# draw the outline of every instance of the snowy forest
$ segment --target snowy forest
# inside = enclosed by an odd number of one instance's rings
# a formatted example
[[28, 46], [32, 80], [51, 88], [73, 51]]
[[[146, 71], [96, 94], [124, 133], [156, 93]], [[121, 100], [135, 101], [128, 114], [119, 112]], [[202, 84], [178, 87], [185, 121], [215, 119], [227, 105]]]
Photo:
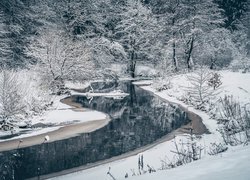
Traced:
[[[82, 1], [78, 0], [32, 0], [1, 0], [0, 7], [0, 34], [1, 40], [0, 44], [1, 88], [1, 107], [1, 116], [3, 120], [21, 112], [27, 113], [30, 100], [23, 104], [23, 99], [16, 97], [20, 96], [24, 98], [32, 77], [38, 83], [36, 89], [40, 91], [44, 87], [55, 93], [64, 89], [65, 81], [82, 81], [94, 79], [114, 79], [126, 76], [137, 77], [135, 76], [164, 77], [172, 73], [191, 71], [199, 66], [206, 66], [212, 69], [235, 68], [249, 71], [249, 43], [250, 29], [249, 2], [245, 0], [193, 0], [148, 0], [142, 1], [134, 0], [122, 1], [103, 0], [99, 1], [91, 0]], [[15, 111], [9, 112], [9, 101], [19, 106]], [[5, 93], [15, 94], [18, 96], [6, 98]], [[20, 76], [31, 72], [31, 77], [24, 78]], [[31, 98], [35, 101], [37, 97], [25, 97]], [[146, 70], [140, 67], [147, 66]]]
[[[175, 97], [178, 101], [206, 114], [217, 121], [214, 130], [220, 134], [221, 144], [212, 143], [209, 150], [210, 154], [217, 154], [227, 150], [227, 145], [233, 146], [248, 143], [250, 139], [250, 101], [249, 80], [250, 66], [250, 0], [244, 0], [0, 0], [0, 135], [10, 135], [20, 132], [22, 128], [33, 128], [33, 120], [51, 111], [59, 113], [55, 108], [61, 99], [71, 95], [77, 85], [88, 85], [92, 82], [99, 81], [140, 80], [150, 80], [137, 85], [150, 85], [151, 89], [145, 90], [160, 93], [165, 93], [171, 98]], [[192, 152], [177, 152], [178, 160], [165, 163], [164, 168], [175, 167], [199, 159], [199, 154], [203, 149], [194, 143], [192, 132], [190, 148]], [[235, 82], [229, 89], [235, 85], [239, 88], [230, 94], [226, 87], [230, 81]], [[139, 176], [145, 173], [141, 164], [141, 160], [139, 155]], [[115, 175], [110, 167], [107, 177], [116, 180]], [[213, 134], [213, 129], [203, 121], [208, 131]], [[119, 93], [125, 96], [127, 92], [118, 90], [112, 92]], [[156, 170], [148, 164], [149, 173]], [[12, 179], [23, 179], [14, 174]], [[94, 91], [91, 85], [88, 94]], [[96, 101], [91, 96], [89, 103]], [[125, 179], [131, 176], [126, 171]], [[231, 75], [237, 72], [241, 75]], [[24, 141], [19, 141], [18, 147]], [[99, 115], [99, 119], [103, 119], [103, 116]], [[134, 176], [138, 175], [132, 170]], [[51, 123], [48, 119], [47, 125]], [[4, 167], [1, 163], [0, 169]], [[245, 95], [240, 96], [241, 92]]]

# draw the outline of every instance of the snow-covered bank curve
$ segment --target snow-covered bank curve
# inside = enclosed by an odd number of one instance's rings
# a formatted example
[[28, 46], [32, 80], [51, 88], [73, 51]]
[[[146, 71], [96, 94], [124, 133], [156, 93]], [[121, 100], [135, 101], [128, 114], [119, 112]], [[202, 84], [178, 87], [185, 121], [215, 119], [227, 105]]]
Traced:
[[56, 116], [54, 111], [50, 112], [50, 116], [47, 118], [54, 119], [60, 119], [60, 120], [64, 119], [65, 122], [76, 120], [79, 123], [75, 123], [68, 125], [45, 129], [40, 131], [40, 133], [36, 132], [29, 134], [18, 136], [9, 140], [8, 139], [0, 142], [0, 152], [11, 150], [19, 148], [27, 147], [39, 144], [44, 143], [44, 138], [47, 134], [50, 138], [50, 142], [66, 139], [72, 137], [77, 136], [82, 133], [89, 133], [94, 131], [108, 124], [110, 120], [107, 115], [96, 111], [91, 111], [84, 109], [69, 101], [62, 100], [61, 102], [72, 107], [73, 108], [60, 110], [54, 110], [57, 112]]
[[143, 89], [148, 91], [162, 99], [162, 101], [165, 101], [171, 104], [175, 104], [176, 105], [185, 112], [186, 112], [188, 117], [191, 121], [191, 123], [187, 125], [188, 126], [182, 128], [182, 131], [183, 129], [185, 133], [190, 133], [189, 129], [191, 128], [193, 129], [193, 133], [197, 135], [201, 135], [206, 133], [208, 134], [210, 133], [206, 126], [203, 123], [202, 118], [198, 115], [199, 114], [195, 112], [191, 110], [190, 110], [184, 105], [180, 103], [175, 101], [171, 101], [169, 97], [167, 98], [163, 96], [159, 93], [155, 92], [156, 91], [148, 86], [139, 86]]

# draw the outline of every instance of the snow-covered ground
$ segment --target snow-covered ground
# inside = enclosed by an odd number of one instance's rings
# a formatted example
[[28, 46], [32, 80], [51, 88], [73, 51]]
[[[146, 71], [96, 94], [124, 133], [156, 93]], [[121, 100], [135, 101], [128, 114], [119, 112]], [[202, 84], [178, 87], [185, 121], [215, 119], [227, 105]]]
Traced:
[[219, 180], [249, 180], [250, 176], [249, 166], [250, 164], [250, 146], [242, 146], [230, 149], [228, 152], [214, 156], [207, 157], [201, 160], [173, 169], [162, 171], [152, 174], [147, 174], [143, 176], [137, 176], [130, 179], [132, 180], [166, 180], [164, 179], [173, 180]]
[[101, 96], [109, 98], [123, 98], [129, 95], [130, 94], [119, 91], [112, 91], [114, 92], [106, 93], [76, 93], [74, 92], [70, 94], [74, 95], [78, 95], [87, 96], [89, 98], [97, 96]]
[[[215, 99], [219, 99], [219, 97], [223, 97], [225, 95], [232, 95], [238, 100], [242, 103], [250, 103], [250, 73], [231, 72], [229, 71], [220, 71], [218, 72], [221, 76], [222, 85], [220, 87], [220, 92]], [[172, 78], [171, 80], [172, 84], [172, 88], [166, 91], [163, 91], [159, 94], [164, 95], [162, 94], [168, 95], [167, 100], [171, 97], [174, 97], [170, 99], [173, 100], [178, 99], [185, 95], [184, 90], [184, 88], [189, 86], [189, 83], [187, 79], [187, 74], [183, 75], [182, 73], [181, 75], [177, 75]]]
[[[218, 143], [222, 142], [221, 136], [217, 130], [218, 126], [216, 120], [210, 118], [208, 114], [197, 109], [180, 101], [179, 98], [185, 94], [182, 88], [188, 84], [186, 80], [186, 75], [177, 75], [172, 80], [173, 86], [171, 89], [158, 92], [155, 90], [153, 85], [149, 86], [144, 86], [143, 88], [153, 92], [163, 98], [169, 101], [180, 104], [188, 108], [188, 110], [193, 111], [201, 116], [204, 124], [205, 124], [211, 133], [211, 134], [202, 135], [202, 138], [198, 140], [203, 149], [202, 155], [202, 159], [174, 169], [158, 171], [162, 168], [162, 161], [170, 162], [176, 155], [170, 151], [175, 149], [173, 140], [161, 143], [156, 146], [137, 155], [132, 156], [106, 164], [78, 172], [55, 178], [55, 179], [66, 180], [78, 180], [82, 179], [89, 180], [93, 179], [112, 180], [111, 176], [107, 174], [109, 167], [111, 167], [110, 172], [115, 178], [116, 180], [125, 179], [125, 174], [128, 174], [129, 179], [137, 179], [150, 180], [155, 179], [159, 180], [168, 179], [188, 179], [192, 180], [205, 179], [234, 179], [245, 180], [249, 179], [250, 175], [249, 167], [250, 163], [250, 146], [229, 147], [229, 149], [226, 153], [222, 153], [216, 156], [212, 156], [208, 155], [210, 143]], [[222, 85], [220, 89], [221, 93], [214, 97], [215, 100], [224, 95], [232, 95], [238, 99], [242, 104], [250, 103], [250, 74], [245, 74], [226, 71], [219, 72], [222, 76]], [[138, 175], [138, 157], [143, 154], [144, 160], [144, 166], [147, 171], [147, 164], [157, 170], [157, 172], [152, 174]], [[176, 137], [176, 142], [183, 142], [188, 141], [188, 136], [184, 135], [180, 135]], [[140, 82], [138, 83], [146, 85], [154, 84], [150, 81]], [[137, 175], [132, 177], [133, 172]]]
[[43, 114], [42, 116], [34, 118], [32, 121], [33, 124], [41, 122], [41, 123], [46, 124], [56, 124], [54, 125], [66, 124], [74, 122], [85, 122], [95, 120], [105, 119], [106, 117], [107, 116], [103, 113], [97, 111], [91, 110], [74, 108], [68, 105], [62, 103], [60, 100], [63, 97], [58, 97], [54, 100], [54, 104], [55, 104], [52, 109], [48, 111]]
[[[227, 152], [220, 154], [216, 156], [207, 156], [201, 160], [197, 161], [172, 169], [158, 171], [154, 173], [132, 176], [130, 169], [136, 169], [137, 162], [137, 158], [130, 157], [113, 163], [93, 168], [80, 172], [70, 174], [65, 176], [61, 176], [54, 179], [67, 180], [90, 180], [94, 179], [99, 180], [113, 180], [107, 173], [110, 166], [111, 168], [111, 174], [117, 179], [115, 180], [125, 179], [126, 170], [130, 170], [128, 172], [129, 174], [128, 179], [135, 180], [163, 180], [167, 179], [172, 180], [231, 180], [249, 180], [250, 174], [249, 168], [250, 156], [250, 146], [240, 146], [238, 147], [229, 149]], [[160, 154], [151, 154], [151, 158], [147, 159], [146, 152], [145, 157], [146, 163], [152, 164], [150, 160], [159, 158]], [[156, 149], [162, 153], [162, 150], [166, 147], [163, 145], [159, 145]], [[169, 149], [165, 149], [166, 153]]]
[[[0, 140], [0, 142], [11, 140], [18, 139], [22, 139], [28, 137], [34, 136], [47, 133], [53, 131], [57, 130], [62, 126], [58, 126], [54, 127], [40, 128], [32, 129], [28, 129], [27, 133], [23, 134], [21, 134], [21, 135], [6, 139]], [[6, 133], [2, 133], [2, 135], [7, 135], [7, 133], [12, 134], [9, 132], [4, 132]]]
[[[32, 117], [33, 118], [29, 120], [31, 125], [40, 124], [44, 124], [42, 125], [46, 127], [31, 128], [23, 129], [24, 131], [29, 130], [25, 133], [11, 138], [0, 140], [0, 142], [15, 139], [28, 137], [46, 133], [57, 130], [58, 129], [63, 126], [69, 125], [70, 124], [81, 123], [98, 120], [102, 120], [107, 118], [107, 115], [101, 112], [96, 111], [92, 110], [77, 108], [72, 107], [61, 102], [60, 101], [60, 100], [65, 97], [60, 96], [59, 97], [55, 97], [53, 100], [53, 106], [48, 110], [41, 115], [36, 116]], [[9, 135], [13, 132], [8, 131], [0, 132], [0, 136], [4, 136]], [[22, 132], [22, 130], [18, 128], [17, 132], [13, 133], [18, 133]]]
[[65, 83], [65, 87], [69, 88], [70, 89], [83, 89], [87, 88], [90, 84], [90, 82], [86, 82], [82, 83], [80, 82], [76, 82], [66, 81]]

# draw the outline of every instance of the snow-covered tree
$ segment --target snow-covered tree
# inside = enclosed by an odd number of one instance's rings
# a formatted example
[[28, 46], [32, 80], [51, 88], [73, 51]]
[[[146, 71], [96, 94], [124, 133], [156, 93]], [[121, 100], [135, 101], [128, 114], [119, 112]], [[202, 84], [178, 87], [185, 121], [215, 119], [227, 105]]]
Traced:
[[135, 77], [135, 70], [138, 59], [145, 59], [150, 57], [151, 50], [149, 49], [153, 47], [155, 36], [157, 35], [157, 31], [155, 30], [156, 26], [156, 22], [154, 18], [150, 9], [145, 6], [138, 0], [128, 0], [125, 5], [124, 10], [120, 13], [120, 17], [121, 21], [117, 24], [116, 29], [116, 36], [119, 42], [124, 48], [127, 54], [128, 66], [128, 72], [130, 73], [131, 77]]
[[25, 105], [23, 99], [24, 92], [22, 91], [24, 90], [20, 80], [19, 80], [14, 71], [10, 71], [2, 70], [0, 76], [0, 124], [7, 124], [12, 122], [10, 121], [18, 120], [18, 116], [23, 115], [25, 112]]
[[8, 43], [5, 44], [9, 47], [11, 51], [11, 55], [10, 58], [6, 59], [5, 67], [12, 68], [24, 67], [27, 63], [28, 65], [29, 60], [25, 55], [24, 51], [27, 44], [27, 37], [31, 26], [30, 21], [31, 23], [30, 16], [29, 16], [25, 13], [29, 11], [28, 10], [22, 0], [1, 0], [0, 7], [0, 8], [4, 14], [4, 18], [6, 26], [6, 30], [8, 31], [8, 37], [7, 35]]
[[10, 41], [8, 37], [9, 37], [10, 31], [9, 33], [8, 28], [5, 21], [4, 22], [5, 18], [3, 11], [0, 10], [0, 60], [0, 67], [6, 66], [8, 62], [9, 62], [12, 57], [11, 55], [12, 53], [11, 49], [9, 45], [10, 45]]
[[206, 1], [204, 0], [195, 1], [175, 0], [171, 0], [169, 1], [162, 1], [160, 6], [156, 13], [160, 22], [162, 38], [165, 42], [166, 45], [165, 48], [169, 57], [168, 60], [171, 59], [173, 65], [175, 70], [177, 70], [185, 65], [189, 69], [191, 69], [195, 62], [194, 58], [197, 57], [195, 49], [199, 49], [202, 42], [203, 37], [212, 30], [219, 28], [223, 23], [223, 19], [221, 13], [221, 11], [215, 3], [211, 0]]
[[24, 70], [16, 72], [16, 76], [21, 77], [22, 83], [21, 82], [22, 88], [23, 89], [24, 89], [25, 94], [22, 95], [25, 106], [25, 117], [28, 118], [33, 116], [34, 115], [40, 114], [44, 112], [53, 102], [52, 99], [53, 98], [49, 93], [47, 88], [38, 70], [37, 72], [36, 69], [32, 69], [34, 70]]
[[223, 14], [225, 17], [225, 27], [230, 30], [233, 31], [238, 29], [241, 28], [242, 24], [242, 17], [247, 10], [249, 1], [247, 0], [215, 0], [215, 2], [219, 4], [220, 8], [224, 9]]
[[39, 76], [37, 74], [39, 73], [29, 70], [30, 71], [24, 70], [20, 71], [8, 70], [2, 70], [0, 74], [0, 129], [9, 130], [17, 125], [21, 121], [27, 122], [28, 119], [34, 115], [42, 113], [51, 103], [51, 97], [48, 93], [46, 88], [43, 86]]
[[121, 59], [124, 59], [126, 55], [124, 49], [118, 42], [109, 40], [110, 39], [103, 37], [105, 36], [100, 36], [102, 37], [98, 37], [87, 39], [85, 41], [90, 51], [91, 55], [91, 59], [95, 65], [97, 69], [97, 70], [101, 68], [105, 69], [106, 68], [111, 66], [109, 65], [116, 61], [121, 62]]
[[176, 0], [162, 1], [160, 0], [160, 7], [158, 7], [157, 14], [159, 23], [161, 26], [160, 34], [161, 32], [161, 38], [167, 46], [166, 45], [167, 49], [168, 52], [170, 48], [171, 49], [171, 53], [168, 53], [172, 62], [173, 67], [176, 72], [179, 68], [179, 64], [178, 57], [177, 53], [178, 47], [177, 47], [179, 39], [179, 32], [181, 25], [180, 23], [184, 20], [186, 16], [185, 15], [187, 12], [187, 7], [183, 4], [181, 0]]
[[199, 48], [200, 45], [204, 36], [209, 33], [213, 30], [221, 27], [223, 23], [224, 18], [223, 20], [221, 13], [221, 9], [218, 8], [218, 5], [213, 2], [213, 0], [193, 0], [195, 1], [190, 1], [184, 2], [185, 6], [184, 6], [187, 10], [186, 16], [184, 20], [179, 23], [180, 27], [179, 26], [179, 31], [182, 43], [183, 43], [184, 51], [184, 56], [185, 62], [189, 70], [191, 68], [194, 63], [193, 60], [193, 54], [195, 49]]
[[205, 33], [203, 37], [200, 41], [199, 47], [195, 50], [196, 52], [196, 58], [200, 58], [197, 64], [203, 64], [209, 66], [211, 70], [212, 69], [228, 66], [232, 60], [233, 56], [233, 54], [235, 51], [235, 45], [232, 40], [230, 32], [224, 28], [219, 28], [212, 30], [206, 34]]
[[247, 35], [247, 31], [245, 30], [236, 30], [238, 31], [234, 31], [232, 35], [232, 40], [234, 43], [234, 48], [232, 53], [233, 59], [233, 60], [231, 63], [232, 68], [236, 70], [238, 69], [242, 69], [246, 72], [249, 71], [250, 67], [250, 62], [249, 51], [248, 47], [250, 43], [250, 41]]
[[[32, 20], [35, 22], [36, 26], [34, 28], [31, 24], [31, 27], [33, 27], [33, 31], [36, 31], [44, 27], [45, 28], [49, 26], [51, 26], [56, 23], [60, 26], [61, 26], [61, 22], [55, 10], [54, 11], [55, 2], [52, 2], [48, 0], [36, 0], [34, 3], [30, 2], [29, 8], [31, 12], [27, 15], [32, 16]], [[29, 1], [28, 2], [29, 4]]]
[[92, 38], [105, 33], [105, 26], [107, 23], [107, 16], [109, 13], [109, 0], [99, 0], [101, 1], [87, 0], [80, 1], [78, 0], [65, 0], [54, 3], [54, 8], [62, 19], [65, 25], [66, 31], [70, 33], [70, 35], [74, 36], [75, 37], [88, 38]]
[[39, 60], [40, 70], [42, 75], [50, 87], [55, 90], [59, 89], [64, 88], [64, 80], [73, 80], [81, 76], [82, 79], [86, 79], [92, 75], [93, 63], [89, 59], [90, 52], [86, 46], [83, 42], [75, 41], [71, 39], [66, 37], [62, 31], [58, 30], [53, 30], [49, 29], [40, 35], [31, 45], [27, 50], [27, 54], [36, 58]]

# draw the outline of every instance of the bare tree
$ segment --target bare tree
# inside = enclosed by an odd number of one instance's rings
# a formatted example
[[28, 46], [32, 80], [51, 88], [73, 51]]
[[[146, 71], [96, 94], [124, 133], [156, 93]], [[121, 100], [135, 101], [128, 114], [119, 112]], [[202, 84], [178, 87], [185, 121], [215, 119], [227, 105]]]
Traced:
[[62, 32], [58, 30], [49, 29], [36, 40], [35, 39], [27, 51], [27, 54], [36, 58], [39, 60], [39, 70], [51, 89], [57, 92], [64, 88], [64, 80], [73, 80], [77, 78], [82, 77], [82, 79], [87, 78], [87, 76], [91, 76], [91, 71], [94, 65], [89, 59], [90, 52], [84, 43], [76, 41], [74, 41], [66, 36]]
[[7, 129], [9, 125], [18, 120], [18, 116], [25, 113], [25, 105], [23, 99], [24, 99], [23, 94], [23, 88], [14, 71], [9, 71], [3, 70], [0, 75], [0, 124], [5, 125]]

